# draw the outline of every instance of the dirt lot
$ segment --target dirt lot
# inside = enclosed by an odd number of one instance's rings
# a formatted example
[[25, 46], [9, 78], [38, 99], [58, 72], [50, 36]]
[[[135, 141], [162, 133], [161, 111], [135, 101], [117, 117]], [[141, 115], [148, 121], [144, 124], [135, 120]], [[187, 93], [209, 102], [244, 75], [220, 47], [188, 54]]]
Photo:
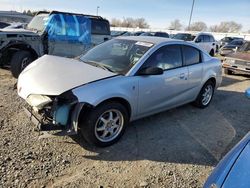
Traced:
[[0, 187], [118, 187], [201, 187], [206, 179], [221, 157], [241, 139], [250, 129], [250, 101], [244, 97], [244, 90], [250, 86], [250, 77], [240, 75], [224, 77], [223, 84], [216, 93], [210, 106], [203, 110], [187, 105], [134, 122], [130, 125], [120, 142], [110, 147], [102, 149], [90, 146], [80, 136], [47, 138], [38, 140], [39, 133], [34, 131], [32, 125], [21, 108], [25, 103], [18, 97], [13, 87], [16, 80], [11, 77], [9, 71], [0, 68]]

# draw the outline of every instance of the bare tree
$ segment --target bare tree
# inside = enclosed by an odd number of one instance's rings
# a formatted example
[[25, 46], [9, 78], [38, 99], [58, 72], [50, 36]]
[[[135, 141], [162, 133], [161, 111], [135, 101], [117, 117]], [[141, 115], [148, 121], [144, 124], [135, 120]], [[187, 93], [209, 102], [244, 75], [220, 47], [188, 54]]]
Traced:
[[187, 27], [186, 30], [193, 31], [206, 31], [207, 30], [207, 26], [204, 22], [198, 21], [200, 22], [195, 22], [190, 25], [190, 27]]
[[181, 24], [179, 19], [175, 19], [175, 20], [171, 22], [169, 27], [168, 28], [172, 30], [181, 30], [182, 26], [182, 24]]
[[130, 18], [123, 18], [122, 22], [120, 19], [112, 18], [111, 21], [111, 26], [118, 27], [124, 27], [137, 28], [135, 27], [144, 28], [149, 28], [149, 26], [145, 19], [143, 18], [136, 18], [138, 19]]
[[222, 22], [218, 25], [214, 25], [210, 27], [210, 31], [217, 32], [238, 32], [242, 29], [242, 25], [233, 21], [229, 21], [231, 22]]
[[143, 28], [149, 28], [149, 25], [144, 18], [137, 18], [136, 20], [135, 18], [135, 23], [136, 27]]
[[120, 27], [121, 25], [121, 20], [114, 18], [112, 18], [111, 21], [111, 26], [116, 27]]

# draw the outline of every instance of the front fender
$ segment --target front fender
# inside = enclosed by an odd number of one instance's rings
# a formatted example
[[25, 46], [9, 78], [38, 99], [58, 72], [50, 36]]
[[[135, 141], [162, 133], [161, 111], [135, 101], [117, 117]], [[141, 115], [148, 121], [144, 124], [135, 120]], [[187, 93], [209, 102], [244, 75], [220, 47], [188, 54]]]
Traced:
[[115, 77], [106, 79], [88, 84], [79, 87], [72, 90], [72, 91], [75, 97], [76, 96], [79, 103], [87, 103], [95, 107], [104, 101], [109, 99], [116, 98], [121, 98], [127, 101], [130, 106], [131, 110], [131, 117], [136, 114], [137, 109], [138, 87], [138, 80], [134, 77], [125, 76], [121, 76], [119, 77]]

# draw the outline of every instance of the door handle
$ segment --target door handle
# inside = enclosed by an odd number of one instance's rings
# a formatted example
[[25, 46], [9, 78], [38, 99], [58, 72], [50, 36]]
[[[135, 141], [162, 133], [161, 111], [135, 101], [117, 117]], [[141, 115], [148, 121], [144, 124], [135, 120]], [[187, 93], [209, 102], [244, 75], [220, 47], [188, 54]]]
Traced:
[[181, 73], [179, 78], [182, 79], [186, 78], [185, 77], [185, 73]]

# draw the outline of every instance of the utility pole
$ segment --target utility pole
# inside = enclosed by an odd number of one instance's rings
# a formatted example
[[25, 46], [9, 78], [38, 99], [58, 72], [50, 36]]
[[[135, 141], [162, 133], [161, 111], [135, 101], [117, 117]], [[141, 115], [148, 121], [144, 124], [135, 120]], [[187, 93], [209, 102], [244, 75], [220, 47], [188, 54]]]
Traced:
[[191, 21], [192, 19], [193, 9], [195, 1], [196, 0], [193, 0], [192, 6], [190, 14], [189, 22], [188, 27], [188, 31], [190, 28]]
[[98, 17], [98, 11], [100, 7], [98, 6], [97, 5], [96, 14]]

